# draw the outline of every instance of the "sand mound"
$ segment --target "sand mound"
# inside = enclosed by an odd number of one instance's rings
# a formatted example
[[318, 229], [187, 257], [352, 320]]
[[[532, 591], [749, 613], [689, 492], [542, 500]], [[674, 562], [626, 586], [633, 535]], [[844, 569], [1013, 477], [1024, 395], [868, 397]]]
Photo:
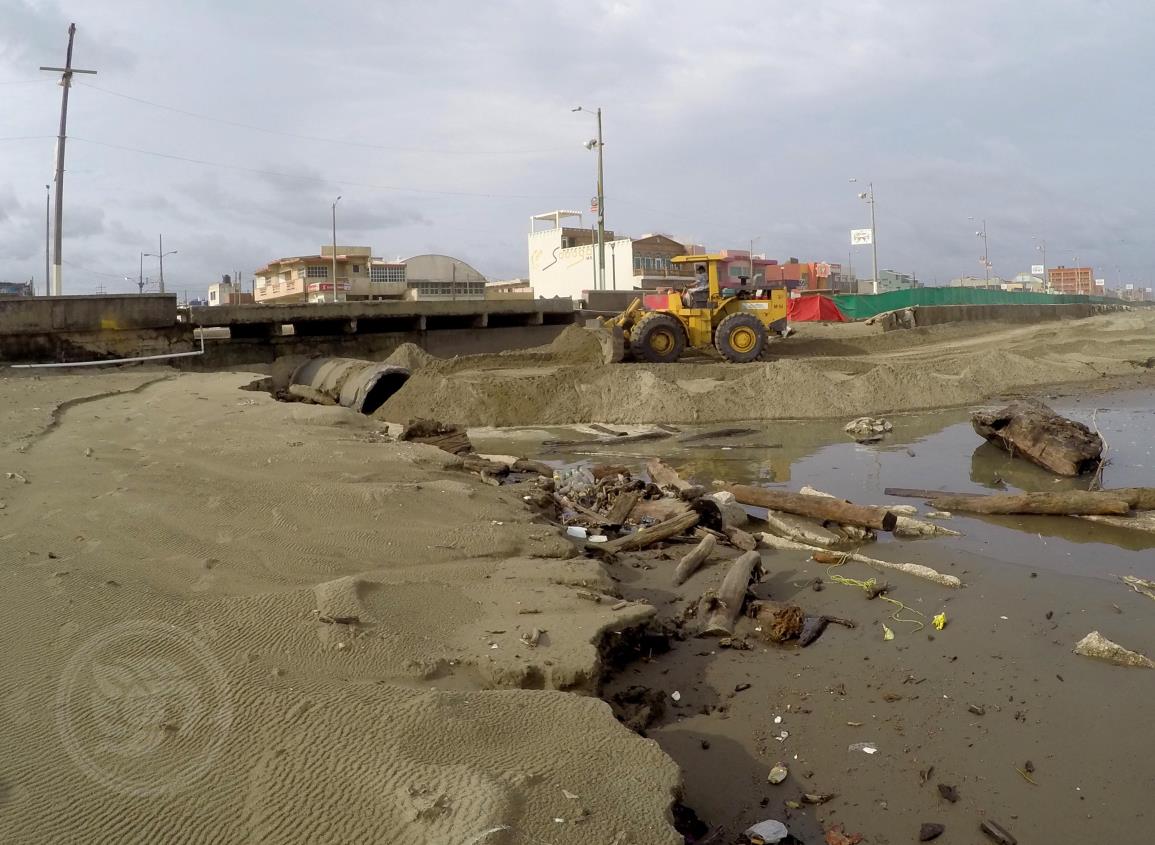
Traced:
[[544, 349], [560, 363], [576, 365], [581, 364], [596, 364], [602, 362], [602, 355], [601, 346], [593, 330], [575, 325], [565, 327], [564, 331]]
[[794, 419], [853, 416], [977, 403], [997, 393], [1047, 384], [1082, 381], [1105, 375], [1135, 373], [1132, 361], [1149, 355], [1155, 314], [1124, 314], [992, 331], [985, 325], [968, 335], [955, 325], [920, 330], [892, 343], [876, 343], [887, 351], [870, 354], [829, 355], [833, 351], [876, 342], [852, 325], [845, 342], [825, 338], [812, 346], [827, 353], [824, 357], [791, 357], [763, 364], [733, 365], [685, 361], [669, 365], [601, 365], [597, 339], [587, 330], [569, 327], [535, 367], [531, 355], [461, 357], [451, 369], [415, 376], [379, 410], [377, 417], [394, 421], [426, 416], [476, 426], [551, 425], [588, 422], [631, 424], [651, 422], [706, 423], [759, 419]]
[[413, 373], [428, 366], [439, 359], [413, 343], [405, 342], [399, 346], [385, 359], [384, 363], [407, 368]]

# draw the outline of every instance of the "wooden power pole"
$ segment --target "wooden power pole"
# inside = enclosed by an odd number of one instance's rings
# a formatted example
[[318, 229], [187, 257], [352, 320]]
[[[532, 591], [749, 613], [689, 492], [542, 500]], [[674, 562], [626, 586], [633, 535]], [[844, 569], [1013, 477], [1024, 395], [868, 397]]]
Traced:
[[96, 74], [96, 70], [85, 70], [72, 68], [73, 47], [76, 25], [71, 22], [68, 32], [69, 37], [64, 68], [40, 66], [41, 70], [62, 73], [60, 85], [63, 89], [59, 130], [56, 151], [55, 190], [55, 227], [53, 245], [53, 259], [51, 279], [49, 285], [49, 294], [59, 296], [62, 292], [62, 211], [63, 181], [68, 101], [73, 73]]

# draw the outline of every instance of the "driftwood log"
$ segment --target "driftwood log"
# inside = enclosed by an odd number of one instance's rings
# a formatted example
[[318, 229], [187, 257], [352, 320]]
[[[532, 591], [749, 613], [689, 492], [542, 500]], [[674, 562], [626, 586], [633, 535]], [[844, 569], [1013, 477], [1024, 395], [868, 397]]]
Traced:
[[626, 491], [619, 494], [613, 505], [605, 516], [605, 524], [612, 525], [622, 525], [634, 508], [641, 496], [641, 491]]
[[672, 488], [680, 492], [693, 486], [680, 477], [677, 471], [667, 465], [661, 459], [655, 458], [647, 462], [646, 469], [653, 483], [662, 488]]
[[1078, 518], [1085, 520], [1114, 527], [1140, 531], [1155, 534], [1155, 511], [1137, 511], [1131, 516], [1085, 515]]
[[699, 515], [695, 512], [689, 511], [620, 538], [605, 543], [588, 545], [589, 550], [610, 554], [640, 549], [690, 530], [698, 523]]
[[731, 545], [744, 551], [753, 551], [757, 546], [757, 539], [751, 534], [735, 526], [728, 526], [724, 525], [721, 532], [726, 536]]
[[879, 560], [855, 552], [841, 553], [782, 538], [763, 532], [759, 538], [763, 544], [771, 548], [796, 551], [821, 552], [826, 555], [841, 554], [847, 559], [866, 564], [876, 568], [894, 570], [929, 580], [944, 586], [954, 588], [961, 587], [961, 580], [955, 576], [943, 574], [926, 565], [907, 563], [896, 563]]
[[636, 501], [628, 515], [635, 522], [644, 518], [648, 518], [660, 521], [668, 520], [691, 511], [691, 505], [678, 498], [662, 498], [658, 499], [643, 499]]
[[1096, 469], [1101, 461], [1104, 445], [1101, 436], [1083, 424], [1065, 418], [1040, 401], [1029, 399], [1014, 402], [1006, 407], [993, 411], [979, 411], [972, 414], [972, 424], [976, 433], [1014, 455], [1022, 457], [1059, 475], [1074, 477]]
[[1050, 493], [1032, 493], [965, 496], [940, 496], [932, 500], [934, 505], [941, 510], [986, 514], [1100, 515], [1127, 515], [1131, 507], [1126, 499], [1117, 497], [1108, 492], [1063, 491]]
[[[1097, 495], [1126, 501], [1129, 506], [1137, 510], [1155, 510], [1155, 488], [1116, 488], [1095, 491]], [[935, 502], [941, 498], [960, 497], [974, 498], [985, 495], [914, 488], [885, 488], [884, 495], [922, 499]], [[1049, 493], [1035, 495], [1054, 495]]]
[[897, 515], [883, 508], [860, 506], [837, 499], [743, 485], [734, 485], [726, 488], [740, 503], [785, 512], [840, 524], [853, 525], [891, 532], [897, 523]]
[[512, 471], [516, 472], [535, 473], [547, 478], [552, 478], [554, 474], [554, 468], [540, 461], [519, 458], [511, 466]]
[[699, 569], [702, 564], [707, 560], [714, 550], [717, 542], [714, 535], [707, 533], [702, 538], [697, 546], [680, 560], [673, 575], [673, 586], [680, 586]]
[[733, 562], [716, 594], [704, 602], [710, 609], [700, 632], [700, 636], [732, 637], [735, 625], [741, 613], [750, 582], [761, 561], [760, 555], [755, 551], [748, 551]]

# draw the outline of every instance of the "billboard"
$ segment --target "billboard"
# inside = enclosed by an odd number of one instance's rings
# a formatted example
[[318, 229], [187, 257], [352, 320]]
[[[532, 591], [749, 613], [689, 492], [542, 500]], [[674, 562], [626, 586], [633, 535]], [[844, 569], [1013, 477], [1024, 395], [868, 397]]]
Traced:
[[1041, 276], [1045, 273], [1045, 269], [1044, 265], [1031, 265], [1030, 271], [1032, 275]]
[[1129, 291], [1133, 291], [1135, 288], [1134, 284], [1126, 284], [1125, 286], [1125, 290]]
[[850, 232], [850, 241], [851, 245], [871, 245], [873, 242], [873, 231], [869, 228], [864, 229], [852, 229]]
[[1097, 287], [1105, 287], [1106, 284], [1105, 279], [1095, 279], [1094, 282]]

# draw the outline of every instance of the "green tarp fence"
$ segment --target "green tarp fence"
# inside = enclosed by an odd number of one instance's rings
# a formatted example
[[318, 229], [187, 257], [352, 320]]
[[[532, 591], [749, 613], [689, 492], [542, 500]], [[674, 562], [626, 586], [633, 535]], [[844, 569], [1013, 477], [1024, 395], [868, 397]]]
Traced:
[[849, 320], [864, 320], [883, 312], [915, 306], [1027, 304], [1084, 304], [1088, 303], [1119, 304], [1117, 299], [1068, 294], [1018, 293], [986, 289], [939, 287], [927, 287], [876, 294], [858, 295], [840, 294], [833, 297], [840, 310]]

